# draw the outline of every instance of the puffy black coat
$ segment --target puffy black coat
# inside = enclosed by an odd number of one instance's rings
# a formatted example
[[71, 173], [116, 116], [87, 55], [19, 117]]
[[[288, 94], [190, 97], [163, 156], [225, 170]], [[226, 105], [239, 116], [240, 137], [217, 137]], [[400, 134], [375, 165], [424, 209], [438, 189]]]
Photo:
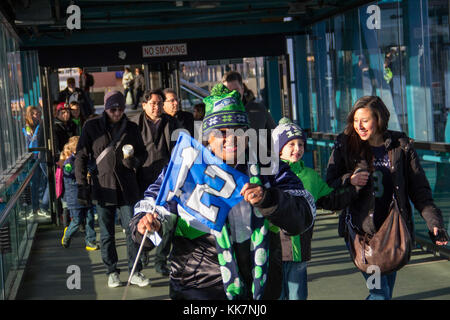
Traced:
[[[182, 292], [174, 292], [175, 288], [180, 287], [184, 289], [195, 288], [210, 288], [222, 283], [221, 275], [214, 236], [208, 233], [196, 231], [191, 234], [175, 235], [172, 241], [172, 251], [170, 256], [171, 266], [171, 282], [176, 282], [178, 286], [171, 286], [171, 296], [181, 296]], [[311, 228], [314, 221], [315, 208], [311, 208], [306, 199], [302, 194], [304, 188], [299, 178], [292, 172], [287, 164], [280, 162], [280, 169], [275, 175], [261, 176], [263, 185], [270, 184], [262, 201], [255, 206], [263, 216], [276, 226], [280, 227], [291, 235], [300, 234]], [[263, 299], [279, 299], [281, 290], [282, 263], [280, 238], [279, 233], [270, 231], [268, 235], [269, 239], [269, 265], [267, 285], [264, 292]], [[249, 259], [250, 247], [250, 240], [234, 244], [235, 253], [240, 273], [249, 289], [251, 285], [251, 264]], [[166, 167], [154, 184], [150, 185], [145, 193], [146, 197], [156, 198], [160, 189], [166, 172]], [[137, 225], [144, 213], [140, 213], [134, 216], [130, 223], [130, 228], [133, 240], [139, 244], [142, 240], [142, 236], [137, 230]], [[176, 214], [177, 210], [175, 201], [171, 201], [166, 205], [167, 209]], [[153, 248], [153, 244], [147, 239], [143, 245], [149, 249]], [[246, 165], [239, 165], [235, 167], [242, 172], [246, 172]], [[183, 219], [178, 219], [179, 225]]]
[[[414, 238], [412, 209], [409, 198], [426, 222], [428, 228], [431, 232], [434, 227], [443, 228], [444, 226], [441, 212], [436, 206], [433, 201], [431, 189], [411, 140], [402, 132], [388, 130], [383, 137], [390, 161], [394, 190], [400, 211], [406, 222], [412, 238]], [[348, 135], [340, 134], [337, 138], [328, 164], [326, 181], [330, 186], [335, 188], [343, 184], [350, 184], [350, 177], [355, 169], [362, 165], [362, 161], [350, 162], [348, 148]], [[358, 198], [349, 206], [353, 224], [358, 228], [369, 234], [374, 234], [376, 230], [373, 218], [375, 199], [373, 191], [373, 179], [370, 178], [367, 185], [360, 190]]]
[[[129, 120], [125, 114], [116, 126], [121, 126], [124, 120], [126, 123], [125, 129], [120, 138], [117, 146], [112, 153], [110, 151], [98, 165], [92, 174], [92, 199], [101, 205], [134, 205], [140, 198], [139, 188], [137, 180], [136, 171], [144, 162], [147, 155], [143, 141], [137, 125]], [[108, 116], [104, 112], [101, 117], [88, 120], [84, 126], [83, 131], [77, 146], [77, 150], [75, 162], [75, 173], [77, 184], [84, 190], [88, 189], [87, 173], [87, 169], [89, 161], [95, 162], [97, 158], [108, 145], [112, 139], [112, 130], [111, 126], [108, 122]], [[122, 147], [126, 144], [131, 144], [134, 148], [134, 157], [125, 160], [123, 157]], [[79, 198], [83, 199], [85, 194], [79, 191]]]
[[171, 135], [173, 131], [177, 129], [178, 125], [176, 119], [166, 114], [162, 114], [156, 133], [153, 135], [150, 126], [150, 121], [146, 116], [144, 110], [142, 112], [131, 117], [130, 120], [137, 124], [141, 133], [143, 141], [147, 151], [147, 157], [144, 163], [138, 170], [138, 181], [142, 197], [149, 185], [155, 181], [162, 170], [169, 162], [172, 149], [176, 142], [177, 141], [171, 141]]

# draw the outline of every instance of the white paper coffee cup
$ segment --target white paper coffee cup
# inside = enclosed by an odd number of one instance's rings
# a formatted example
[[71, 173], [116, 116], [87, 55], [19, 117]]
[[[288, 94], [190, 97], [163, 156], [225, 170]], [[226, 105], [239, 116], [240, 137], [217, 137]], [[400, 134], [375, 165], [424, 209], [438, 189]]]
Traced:
[[125, 159], [133, 156], [134, 152], [134, 149], [132, 145], [128, 144], [127, 144], [122, 147], [123, 155]]

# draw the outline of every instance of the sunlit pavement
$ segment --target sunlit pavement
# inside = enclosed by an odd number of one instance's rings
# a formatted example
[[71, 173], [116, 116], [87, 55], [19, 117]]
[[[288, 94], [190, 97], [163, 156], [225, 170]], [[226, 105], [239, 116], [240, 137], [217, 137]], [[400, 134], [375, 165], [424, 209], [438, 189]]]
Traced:
[[[16, 299], [113, 300], [121, 300], [126, 287], [107, 288], [107, 278], [99, 250], [89, 252], [84, 249], [84, 234], [78, 233], [73, 239], [69, 248], [65, 249], [61, 246], [63, 228], [41, 223], [35, 236], [34, 242], [21, 287], [18, 292]], [[368, 294], [364, 279], [351, 262], [343, 240], [337, 236], [338, 217], [335, 213], [318, 212], [312, 243], [312, 258], [308, 266], [308, 287], [310, 300], [363, 300]], [[448, 260], [434, 256], [419, 249], [415, 249], [412, 254], [411, 262], [398, 273], [394, 293], [394, 299], [450, 299], [450, 264]], [[145, 287], [130, 286], [127, 295], [127, 300], [148, 299], [154, 300], [169, 299], [169, 278], [161, 275], [154, 270], [154, 259], [152, 250], [148, 266], [143, 269], [143, 274], [151, 279], [151, 286]], [[125, 284], [129, 275], [127, 270], [125, 256], [125, 239], [121, 227], [116, 227], [116, 235], [121, 281]], [[76, 284], [71, 266], [79, 267], [81, 277], [80, 288], [73, 288]], [[101, 236], [97, 232], [97, 239]]]

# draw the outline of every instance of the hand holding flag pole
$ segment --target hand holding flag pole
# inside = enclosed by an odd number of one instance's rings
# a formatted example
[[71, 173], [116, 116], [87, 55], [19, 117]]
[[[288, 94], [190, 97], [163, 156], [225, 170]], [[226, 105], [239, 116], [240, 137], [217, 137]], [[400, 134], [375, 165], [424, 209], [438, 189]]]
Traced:
[[[260, 202], [264, 195], [264, 189], [255, 181], [251, 181], [247, 175], [229, 166], [193, 138], [182, 132], [179, 136], [170, 161], [165, 171], [163, 180], [161, 184], [153, 207], [147, 209], [146, 204], [140, 204], [139, 209], [143, 212], [152, 211], [151, 216], [155, 214], [157, 206], [161, 206], [170, 201], [175, 201], [178, 206], [178, 213], [183, 215], [183, 219], [190, 221], [191, 226], [200, 230], [212, 230], [221, 231], [231, 208], [244, 199], [252, 204]], [[141, 218], [142, 224], [138, 228], [144, 235], [131, 272], [123, 298], [125, 299], [129, 285], [149, 230], [156, 229], [154, 220], [145, 220]]]
[[[130, 273], [126, 287], [123, 295], [122, 300], [125, 300], [126, 298], [129, 285], [130, 285], [131, 279], [133, 275], [141, 254], [146, 237], [147, 239], [148, 232], [148, 228], [146, 228], [138, 251], [136, 257], [133, 267]], [[156, 212], [156, 204], [151, 214], [153, 217]], [[152, 226], [156, 231], [156, 228], [155, 221], [152, 222]]]

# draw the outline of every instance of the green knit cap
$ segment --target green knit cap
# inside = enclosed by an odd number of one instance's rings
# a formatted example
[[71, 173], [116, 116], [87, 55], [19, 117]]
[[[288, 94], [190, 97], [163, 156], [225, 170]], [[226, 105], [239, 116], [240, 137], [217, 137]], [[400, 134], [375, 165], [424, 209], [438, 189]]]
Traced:
[[235, 90], [231, 91], [221, 83], [219, 83], [213, 87], [209, 96], [203, 99], [205, 106], [205, 116], [203, 120], [203, 134], [207, 135], [214, 129], [227, 128], [244, 127], [248, 128], [249, 126], [248, 116], [239, 93]]

